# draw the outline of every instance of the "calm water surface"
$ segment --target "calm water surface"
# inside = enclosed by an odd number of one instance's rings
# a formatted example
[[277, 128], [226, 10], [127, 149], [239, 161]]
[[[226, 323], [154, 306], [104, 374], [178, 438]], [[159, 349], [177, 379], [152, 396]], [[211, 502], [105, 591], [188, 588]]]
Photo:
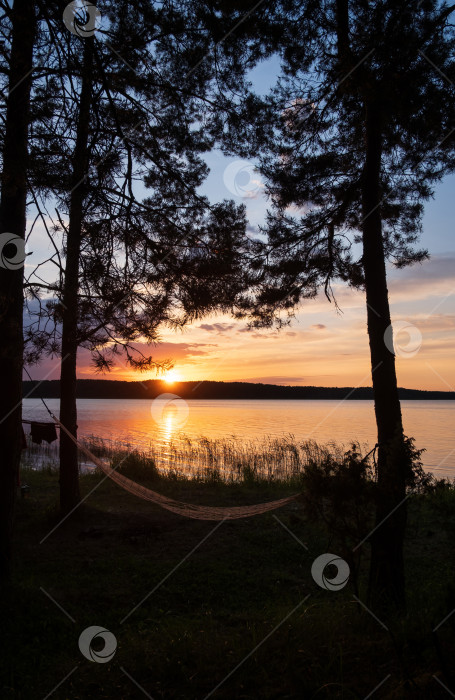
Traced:
[[[144, 400], [108, 400], [80, 399], [78, 403], [79, 436], [94, 436], [146, 449], [151, 445], [162, 445], [179, 439], [183, 433], [191, 437], [226, 438], [234, 435], [240, 440], [260, 440], [268, 436], [276, 437], [293, 435], [297, 440], [313, 439], [320, 443], [336, 442], [348, 445], [353, 439], [370, 448], [375, 444], [375, 429], [373, 403], [369, 401], [277, 400], [193, 400], [186, 403], [176, 400], [157, 404]], [[405, 433], [415, 437], [417, 446], [426, 448], [423, 458], [424, 466], [439, 476], [455, 476], [455, 401], [403, 401], [402, 405]], [[47, 420], [48, 416], [40, 400], [27, 398], [24, 402], [23, 417], [28, 419]], [[47, 404], [58, 415], [58, 400], [48, 399]]]

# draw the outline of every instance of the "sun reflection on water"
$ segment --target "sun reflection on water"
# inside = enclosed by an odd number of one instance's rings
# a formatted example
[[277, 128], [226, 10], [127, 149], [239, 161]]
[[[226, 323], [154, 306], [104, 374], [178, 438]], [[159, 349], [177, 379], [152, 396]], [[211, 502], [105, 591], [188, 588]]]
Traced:
[[174, 406], [169, 406], [163, 412], [162, 425], [161, 430], [163, 439], [166, 443], [170, 443], [174, 434], [176, 431], [176, 417], [177, 412]]

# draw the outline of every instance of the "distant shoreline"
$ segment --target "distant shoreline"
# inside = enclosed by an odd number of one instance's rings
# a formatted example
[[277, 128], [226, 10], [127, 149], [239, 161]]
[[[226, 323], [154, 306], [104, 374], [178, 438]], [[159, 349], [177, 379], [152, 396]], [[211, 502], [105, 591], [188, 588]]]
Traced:
[[[77, 397], [91, 399], [153, 399], [164, 393], [173, 394], [187, 400], [194, 399], [226, 400], [231, 399], [292, 400], [373, 400], [372, 387], [335, 387], [293, 386], [240, 382], [193, 381], [168, 383], [162, 380], [133, 381], [131, 382], [111, 380], [81, 379], [77, 383]], [[45, 380], [43, 381], [23, 381], [23, 398], [60, 398], [60, 380]], [[429, 391], [401, 388], [399, 392], [401, 400], [455, 400], [455, 392]]]

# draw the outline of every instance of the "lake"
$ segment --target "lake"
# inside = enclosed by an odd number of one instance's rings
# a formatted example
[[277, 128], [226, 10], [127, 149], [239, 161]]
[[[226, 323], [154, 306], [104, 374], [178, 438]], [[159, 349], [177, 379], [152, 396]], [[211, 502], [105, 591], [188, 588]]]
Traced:
[[[233, 438], [242, 443], [292, 435], [296, 441], [311, 439], [323, 444], [334, 442], [348, 446], [353, 439], [371, 450], [375, 443], [374, 409], [372, 401], [284, 400], [192, 400], [187, 402], [170, 393], [152, 401], [142, 400], [78, 399], [78, 414], [79, 436], [96, 436], [115, 443], [146, 450], [153, 446], [163, 449], [172, 442], [176, 443], [184, 437]], [[455, 443], [453, 431], [455, 423], [455, 401], [403, 401], [402, 405], [405, 433], [416, 438], [416, 447], [427, 449], [422, 458], [425, 468], [438, 476], [455, 477]], [[48, 415], [40, 399], [24, 399], [23, 418], [30, 420], [48, 420]], [[59, 403], [57, 399], [47, 399], [47, 404], [58, 417]]]

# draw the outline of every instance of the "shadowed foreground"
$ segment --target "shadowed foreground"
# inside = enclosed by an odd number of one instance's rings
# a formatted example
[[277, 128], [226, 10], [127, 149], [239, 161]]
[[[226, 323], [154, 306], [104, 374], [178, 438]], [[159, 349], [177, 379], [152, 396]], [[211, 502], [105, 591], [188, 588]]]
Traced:
[[[432, 630], [455, 608], [453, 581], [454, 490], [448, 487], [410, 498], [410, 522], [406, 547], [409, 611], [407, 619], [376, 619], [356, 601], [352, 579], [340, 592], [327, 591], [317, 586], [311, 575], [311, 564], [323, 552], [341, 554], [322, 526], [307, 522], [301, 503], [292, 504], [270, 515], [219, 524], [187, 520], [134, 498], [96, 473], [81, 477], [83, 495], [96, 488], [83, 505], [49, 535], [59, 521], [55, 511], [58, 477], [53, 471], [24, 471], [22, 480], [31, 486], [30, 495], [18, 503], [14, 589], [3, 599], [2, 628], [10, 642], [1, 659], [1, 698], [44, 698], [53, 691], [51, 698], [291, 698], [363, 698], [374, 690], [377, 698], [446, 698], [452, 680], [449, 674], [455, 646], [455, 628], [451, 617], [433, 634]], [[159, 478], [159, 490], [173, 498], [216, 505], [242, 505], [285, 496], [295, 489], [295, 484], [255, 482], [231, 484]], [[114, 633], [118, 646], [110, 663], [92, 663], [81, 655], [77, 642], [82, 630], [96, 624]], [[368, 560], [365, 556], [360, 571], [358, 597], [363, 601]], [[102, 650], [95, 640], [93, 650]]]

